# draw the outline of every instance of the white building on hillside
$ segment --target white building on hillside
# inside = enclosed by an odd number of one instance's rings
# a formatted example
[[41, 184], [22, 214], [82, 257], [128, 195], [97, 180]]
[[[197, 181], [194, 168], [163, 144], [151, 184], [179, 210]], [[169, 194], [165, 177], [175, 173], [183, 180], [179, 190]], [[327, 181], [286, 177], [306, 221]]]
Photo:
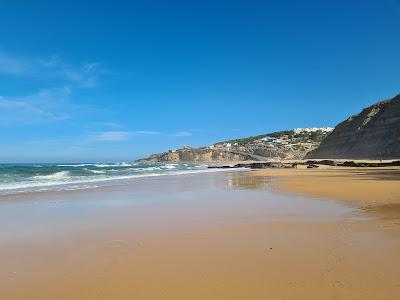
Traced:
[[324, 127], [318, 128], [312, 127], [314, 128], [296, 128], [293, 130], [295, 134], [308, 133], [316, 132], [319, 131], [326, 132], [330, 132], [334, 130], [334, 128], [328, 127]]
[[267, 136], [268, 137], [261, 138], [260, 140], [262, 141], [269, 142], [273, 142], [277, 139], [276, 138]]
[[224, 143], [224, 147], [229, 148], [231, 148], [232, 144], [230, 143]]

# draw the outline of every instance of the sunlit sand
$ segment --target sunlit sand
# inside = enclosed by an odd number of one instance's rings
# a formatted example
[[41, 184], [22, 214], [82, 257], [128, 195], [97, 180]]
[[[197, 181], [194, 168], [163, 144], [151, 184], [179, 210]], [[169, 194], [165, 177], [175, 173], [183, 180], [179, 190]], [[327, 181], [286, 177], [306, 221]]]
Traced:
[[311, 199], [306, 195], [277, 190], [276, 177], [254, 176], [254, 172], [231, 172], [142, 179], [128, 185], [80, 191], [36, 193], [3, 198], [0, 204], [0, 265], [0, 290], [3, 299], [267, 299], [395, 299], [400, 293], [400, 259], [400, 226], [397, 219], [390, 215], [386, 218], [386, 211], [367, 211], [342, 202], [333, 201], [324, 196]]

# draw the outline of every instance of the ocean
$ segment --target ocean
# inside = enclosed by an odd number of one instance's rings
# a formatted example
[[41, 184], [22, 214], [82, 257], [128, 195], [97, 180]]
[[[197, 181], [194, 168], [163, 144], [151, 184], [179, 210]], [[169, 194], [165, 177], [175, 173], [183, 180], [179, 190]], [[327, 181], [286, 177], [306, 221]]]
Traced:
[[34, 192], [54, 190], [72, 190], [98, 187], [108, 185], [122, 184], [137, 178], [156, 176], [169, 176], [187, 174], [221, 171], [221, 169], [208, 169], [206, 164], [161, 164], [147, 165], [132, 163], [81, 163], [77, 164], [61, 163], [49, 163], [41, 164], [35, 163], [33, 164], [0, 164], [0, 195], [3, 195], [28, 192]]

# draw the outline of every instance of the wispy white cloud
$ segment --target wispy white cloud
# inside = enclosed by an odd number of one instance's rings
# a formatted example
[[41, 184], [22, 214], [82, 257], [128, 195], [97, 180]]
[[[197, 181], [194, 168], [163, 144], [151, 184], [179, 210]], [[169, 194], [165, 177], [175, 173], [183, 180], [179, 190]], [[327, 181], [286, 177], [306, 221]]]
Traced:
[[146, 135], [158, 135], [161, 133], [154, 131], [103, 131], [105, 132], [100, 132], [92, 135], [90, 136], [90, 140], [95, 141], [100, 141], [104, 142], [113, 141], [125, 141], [135, 136]]
[[39, 57], [26, 57], [8, 53], [0, 50], [0, 76], [17, 77], [18, 80], [27, 80], [40, 79], [40, 82], [47, 81], [50, 88], [42, 88], [27, 95], [0, 95], [0, 125], [30, 124], [44, 122], [64, 120], [74, 116], [71, 111], [77, 112], [76, 100], [73, 96], [78, 89], [96, 87], [98, 84], [99, 77], [106, 73], [99, 62], [91, 62], [76, 66], [64, 63], [62, 60], [55, 56], [47, 58]]
[[69, 101], [70, 90], [67, 88], [62, 88], [60, 89], [49, 89], [21, 97], [11, 98], [0, 96], [0, 124], [5, 125], [21, 125], [44, 122], [64, 120], [69, 118], [69, 114], [66, 106], [70, 106]]
[[181, 131], [171, 134], [171, 136], [178, 137], [185, 137], [192, 136], [192, 133], [188, 131]]
[[97, 62], [86, 63], [80, 66], [73, 66], [65, 63], [55, 56], [48, 58], [30, 58], [18, 56], [0, 51], [0, 73], [7, 75], [18, 76], [25, 76], [32, 77], [56, 79], [73, 84], [79, 87], [93, 87], [97, 85], [99, 76], [107, 72], [101, 67], [101, 64]]

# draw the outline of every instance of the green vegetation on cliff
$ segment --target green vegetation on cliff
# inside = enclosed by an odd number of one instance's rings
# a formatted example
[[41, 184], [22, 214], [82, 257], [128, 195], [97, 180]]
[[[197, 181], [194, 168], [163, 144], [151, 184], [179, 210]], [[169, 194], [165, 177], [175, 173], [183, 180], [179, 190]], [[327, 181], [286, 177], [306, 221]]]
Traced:
[[293, 130], [285, 130], [283, 131], [279, 131], [266, 134], [259, 135], [236, 139], [229, 140], [217, 143], [217, 144], [226, 143], [245, 145], [256, 141], [265, 138], [269, 137], [279, 139], [285, 138], [289, 140], [296, 140], [296, 142], [310, 142], [308, 141], [319, 143], [329, 134], [323, 130], [319, 130], [310, 132], [303, 131], [305, 132], [297, 132], [297, 133]]

